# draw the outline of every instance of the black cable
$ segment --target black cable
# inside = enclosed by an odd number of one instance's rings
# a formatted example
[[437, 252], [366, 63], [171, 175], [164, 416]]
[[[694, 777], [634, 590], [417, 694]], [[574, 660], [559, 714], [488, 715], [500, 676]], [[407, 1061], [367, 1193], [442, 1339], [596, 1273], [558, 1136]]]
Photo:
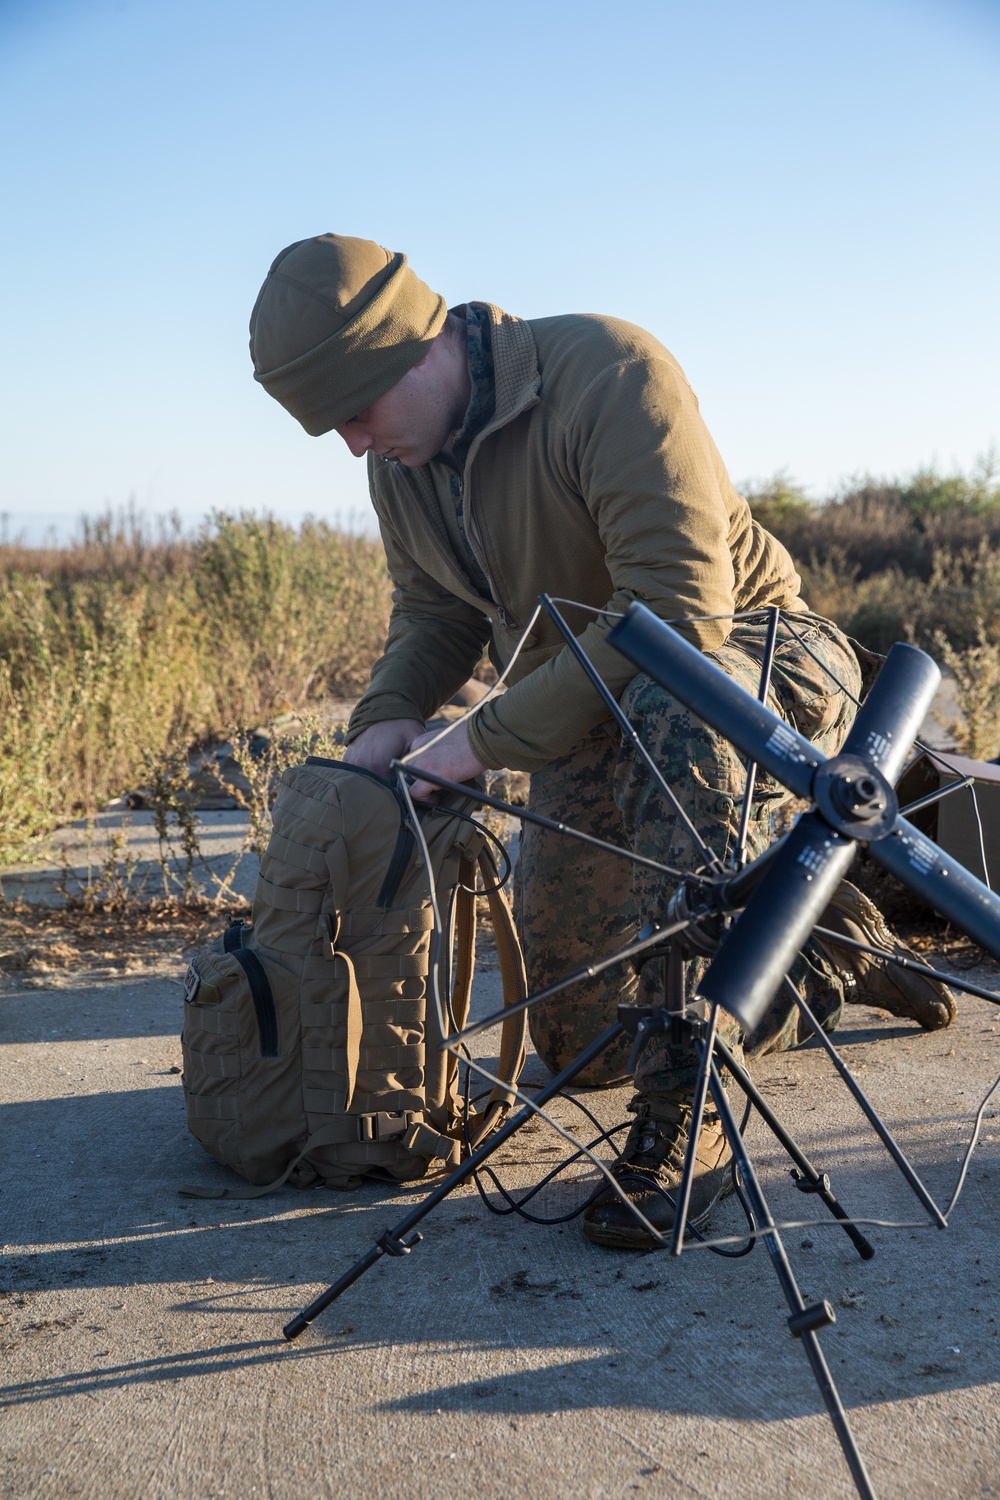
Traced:
[[473, 894], [486, 896], [497, 893], [504, 887], [512, 872], [512, 863], [506, 847], [498, 836], [477, 819], [470, 815], [448, 806], [440, 810], [473, 826], [487, 838], [499, 851], [503, 864], [504, 874], [499, 877], [498, 884], [491, 888], [479, 890], [463, 886], [462, 889], [469, 890]]
[[[561, 1098], [572, 1104], [591, 1121], [599, 1133], [595, 1139], [560, 1162], [538, 1183], [529, 1190], [522, 1199], [515, 1201], [499, 1181], [491, 1168], [485, 1168], [496, 1188], [511, 1206], [505, 1209], [500, 1209], [491, 1204], [479, 1179], [479, 1173], [472, 1174], [479, 1194], [489, 1211], [501, 1216], [514, 1212], [521, 1213], [520, 1205], [526, 1203], [563, 1170], [605, 1140], [627, 1128], [627, 1121], [606, 1130], [588, 1108], [574, 1096], [561, 1094]], [[469, 1133], [469, 1116], [470, 1112], [469, 1083], [472, 1069], [467, 1067], [463, 1114], [463, 1134], [466, 1147], [471, 1150], [472, 1143]], [[566, 1216], [554, 1219], [538, 1218], [525, 1212], [522, 1216], [530, 1221], [541, 1224], [567, 1222], [589, 1205], [585, 1204], [581, 1208]], [[597, 1191], [603, 1191], [603, 1185]]]
[[[513, 1213], [529, 1222], [540, 1225], [557, 1225], [567, 1223], [581, 1215], [605, 1190], [606, 1186], [602, 1181], [582, 1204], [563, 1215], [545, 1216], [530, 1213], [524, 1206], [564, 1170], [585, 1154], [582, 1148], [557, 1164], [541, 1179], [520, 1198], [516, 1200], [500, 1182], [495, 1172], [489, 1166], [482, 1169], [509, 1206], [501, 1209], [490, 1201], [480, 1179], [480, 1173], [473, 1174], [482, 1201], [490, 1212], [498, 1216], [507, 1216]], [[590, 1150], [628, 1127], [628, 1122], [623, 1122], [587, 1143], [586, 1149]]]
[[[529, 1212], [524, 1206], [562, 1173], [597, 1146], [628, 1128], [628, 1121], [606, 1129], [600, 1128], [597, 1136], [551, 1167], [542, 1178], [516, 1199], [500, 1181], [495, 1171], [488, 1166], [472, 1175], [480, 1197], [488, 1211], [501, 1218], [514, 1214], [528, 1222], [544, 1226], [561, 1225], [581, 1216], [606, 1190], [606, 1184], [601, 1182], [583, 1202], [564, 1214], [544, 1216]], [[735, 1158], [731, 1166], [734, 1190], [750, 1227], [750, 1237], [737, 1250], [711, 1247], [722, 1258], [742, 1258], [753, 1251], [758, 1237], [756, 1220], [744, 1193]], [[480, 1178], [486, 1175], [507, 1206], [499, 1207], [491, 1201]], [[641, 1175], [641, 1181], [647, 1189], [652, 1188], [675, 1207], [674, 1197], [660, 1185]], [[574, 1096], [561, 1094], [561, 1098], [572, 1104], [599, 1126], [591, 1111]], [[752, 1107], [748, 1099], [740, 1129], [741, 1133], [745, 1129]], [[690, 1234], [697, 1240], [705, 1239], [694, 1226], [688, 1226]]]

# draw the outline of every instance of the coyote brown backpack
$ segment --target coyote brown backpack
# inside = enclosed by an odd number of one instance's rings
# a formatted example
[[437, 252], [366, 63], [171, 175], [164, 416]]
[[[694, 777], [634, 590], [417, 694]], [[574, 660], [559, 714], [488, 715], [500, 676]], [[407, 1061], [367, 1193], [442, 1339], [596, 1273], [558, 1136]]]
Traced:
[[[525, 1056], [525, 1013], [503, 1023], [499, 1077], [512, 1088], [495, 1087], [483, 1109], [463, 1121], [456, 1058], [438, 1047], [441, 1035], [429, 978], [433, 920], [426, 871], [402, 795], [393, 785], [357, 767], [313, 757], [283, 774], [273, 813], [273, 830], [260, 865], [250, 924], [237, 923], [187, 970], [184, 995], [183, 1077], [189, 1129], [207, 1151], [258, 1189], [182, 1188], [187, 1197], [257, 1197], [285, 1181], [351, 1189], [368, 1173], [408, 1181], [459, 1159], [466, 1132], [474, 1144], [504, 1118]], [[449, 952], [456, 934], [449, 1023], [460, 1029], [467, 1015], [474, 960], [475, 898], [471, 895], [477, 864], [487, 888], [507, 1006], [525, 997], [524, 967], [507, 900], [502, 895], [486, 832], [459, 807], [421, 804], [417, 813], [430, 856]]]

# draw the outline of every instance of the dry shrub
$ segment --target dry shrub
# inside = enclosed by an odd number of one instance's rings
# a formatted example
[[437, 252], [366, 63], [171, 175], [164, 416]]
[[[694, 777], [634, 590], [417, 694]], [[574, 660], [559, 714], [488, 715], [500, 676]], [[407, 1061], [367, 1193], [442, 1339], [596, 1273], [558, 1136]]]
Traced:
[[894, 566], [864, 577], [855, 563], [849, 563], [841, 556], [812, 557], [799, 565], [803, 594], [812, 609], [834, 620], [849, 634], [873, 650], [886, 652], [894, 641], [907, 640], [934, 654], [938, 636], [943, 633], [956, 649], [967, 650], [977, 645], [980, 624], [989, 640], [1000, 643], [1000, 551], [983, 541], [975, 551], [939, 554], [926, 580]]
[[814, 610], [831, 618], [868, 647], [885, 652], [895, 640], [908, 640], [932, 652], [941, 633], [957, 651], [976, 648], [980, 623], [988, 641], [1000, 643], [1000, 493], [993, 454], [985, 456], [970, 476], [943, 476], [925, 469], [902, 481], [856, 480], [837, 496], [814, 504], [784, 474], [745, 490], [755, 516], [788, 547], [802, 576], [804, 596]]
[[30, 547], [17, 540], [0, 539], [0, 576], [20, 575], [42, 578], [50, 582], [64, 584], [95, 578], [110, 582], [169, 575], [187, 571], [195, 539], [184, 531], [180, 518], [175, 513], [148, 521], [132, 504], [116, 512], [109, 510], [95, 517], [80, 517], [77, 536], [67, 545]]
[[192, 585], [205, 648], [214, 663], [215, 722], [249, 724], [282, 704], [292, 709], [327, 694], [358, 694], [366, 686], [369, 670], [384, 641], [389, 607], [389, 586], [381, 546], [365, 538], [347, 536], [320, 522], [308, 521], [297, 531], [268, 518], [215, 516], [212, 530], [202, 536], [195, 549]]
[[940, 631], [936, 638], [936, 647], [941, 661], [954, 677], [961, 720], [947, 726], [965, 755], [980, 760], [991, 760], [1000, 753], [1000, 645], [988, 639], [981, 619], [977, 624], [977, 644], [964, 650], [956, 649]]
[[161, 754], [168, 746], [207, 727], [205, 683], [195, 628], [172, 595], [152, 598], [150, 584], [120, 585], [91, 580], [55, 589], [42, 578], [0, 578], [0, 859], [13, 857], [24, 842], [68, 815], [92, 812], [124, 787], [144, 756]]
[[243, 849], [260, 855], [266, 847], [272, 829], [271, 810], [283, 773], [292, 766], [302, 764], [309, 755], [332, 760], [341, 760], [344, 752], [342, 726], [322, 727], [315, 718], [304, 716], [295, 734], [269, 737], [262, 753], [256, 753], [253, 739], [246, 732], [236, 729], [231, 732], [234, 761], [244, 784], [230, 783], [230, 787], [250, 817]]
[[228, 724], [255, 725], [280, 710], [297, 710], [328, 693], [359, 693], [383, 644], [389, 608], [389, 586], [380, 544], [312, 521], [297, 529], [270, 519], [217, 514], [195, 537], [144, 535], [135, 518], [90, 524], [76, 543], [64, 549], [0, 548], [0, 864], [16, 861], [32, 839], [74, 816], [86, 815], [139, 783], [150, 764], [185, 756], [193, 745], [221, 735]]

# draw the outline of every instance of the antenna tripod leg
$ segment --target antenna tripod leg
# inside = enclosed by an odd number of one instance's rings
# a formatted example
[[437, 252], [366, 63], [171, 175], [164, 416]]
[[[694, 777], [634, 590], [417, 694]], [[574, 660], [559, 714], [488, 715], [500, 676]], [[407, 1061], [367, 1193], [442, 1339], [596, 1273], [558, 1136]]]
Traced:
[[408, 1253], [422, 1239], [415, 1226], [455, 1189], [475, 1174], [488, 1157], [535, 1114], [538, 1105], [544, 1105], [615, 1041], [624, 1029], [617, 1020], [544, 1087], [532, 1101], [512, 1116], [397, 1224], [383, 1234], [373, 1247], [342, 1276], [289, 1322], [282, 1330], [287, 1340], [292, 1340], [302, 1333], [315, 1318], [385, 1254], [400, 1256]]
[[[817, 1336], [817, 1330], [835, 1321], [834, 1310], [827, 1301], [808, 1307], [803, 1298], [741, 1135], [715, 1062], [710, 1060], [710, 1090], [743, 1177], [746, 1194], [759, 1224], [767, 1231], [763, 1237], [791, 1314], [788, 1320], [790, 1330], [802, 1343], [861, 1500], [876, 1500], [874, 1491]], [[696, 1041], [700, 1053], [705, 1044]]]
[[849, 1215], [831, 1191], [827, 1174], [818, 1171], [774, 1113], [760, 1092], [746, 1068], [739, 1063], [725, 1042], [716, 1036], [715, 1049], [722, 1063], [795, 1165], [793, 1176], [802, 1191], [815, 1194], [841, 1224], [863, 1260], [870, 1260], [876, 1253], [874, 1247], [861, 1231], [849, 1219]]
[[829, 1176], [816, 1168], [768, 1105], [746, 1068], [739, 1063], [729, 1047], [718, 1033], [718, 1005], [712, 1005], [707, 1024], [690, 1014], [685, 997], [685, 965], [677, 941], [671, 944], [665, 963], [664, 1012], [683, 1036], [687, 1036], [697, 1047], [700, 1061], [694, 1092], [688, 1142], [675, 1204], [675, 1217], [670, 1246], [672, 1256], [681, 1255], [687, 1225], [698, 1143], [709, 1086], [708, 1063], [715, 1056], [732, 1076], [794, 1164], [793, 1178], [802, 1192], [815, 1195], [841, 1224], [863, 1260], [871, 1260], [876, 1252], [869, 1240], [850, 1220], [850, 1216], [832, 1192]]

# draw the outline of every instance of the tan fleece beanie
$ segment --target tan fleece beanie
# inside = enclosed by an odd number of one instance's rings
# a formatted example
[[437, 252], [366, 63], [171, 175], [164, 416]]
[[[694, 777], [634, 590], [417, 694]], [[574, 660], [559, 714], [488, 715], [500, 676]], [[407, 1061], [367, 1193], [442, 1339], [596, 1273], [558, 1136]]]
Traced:
[[319, 436], [350, 419], [392, 388], [427, 352], [446, 321], [447, 305], [408, 268], [406, 257], [366, 240], [327, 234], [290, 245], [275, 259], [258, 296], [250, 320], [250, 348], [256, 380], [298, 420], [309, 435]]

